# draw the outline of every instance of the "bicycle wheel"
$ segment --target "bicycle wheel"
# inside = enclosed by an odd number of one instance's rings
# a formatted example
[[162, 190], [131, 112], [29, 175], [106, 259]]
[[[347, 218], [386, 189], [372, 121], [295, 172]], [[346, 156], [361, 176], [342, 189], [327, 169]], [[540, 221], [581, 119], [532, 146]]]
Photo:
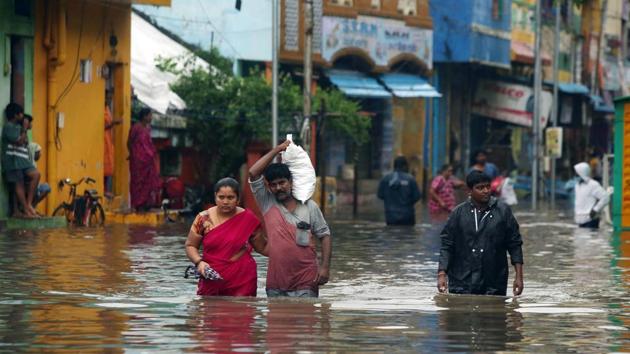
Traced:
[[103, 226], [105, 221], [105, 213], [100, 203], [97, 203], [91, 207], [90, 214], [88, 220], [88, 226], [92, 227], [97, 226]]
[[61, 216], [65, 217], [68, 223], [72, 223], [72, 210], [71, 210], [69, 205], [65, 203], [62, 203], [53, 211], [52, 216]]

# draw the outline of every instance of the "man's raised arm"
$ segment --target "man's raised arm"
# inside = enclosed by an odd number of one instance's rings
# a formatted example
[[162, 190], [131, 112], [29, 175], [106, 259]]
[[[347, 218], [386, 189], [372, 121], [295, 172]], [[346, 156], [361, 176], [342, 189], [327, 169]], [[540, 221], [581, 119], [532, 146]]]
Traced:
[[275, 147], [266, 154], [259, 159], [249, 170], [249, 177], [251, 181], [255, 181], [260, 177], [267, 166], [272, 163], [275, 156], [279, 153], [286, 150], [286, 149], [292, 141], [287, 140], [279, 145]]

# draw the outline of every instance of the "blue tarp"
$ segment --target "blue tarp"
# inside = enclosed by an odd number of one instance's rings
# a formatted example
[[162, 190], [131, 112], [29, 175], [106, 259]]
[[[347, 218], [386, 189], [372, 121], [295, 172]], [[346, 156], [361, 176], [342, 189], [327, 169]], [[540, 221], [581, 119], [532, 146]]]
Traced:
[[325, 72], [331, 82], [347, 95], [353, 97], [389, 98], [392, 96], [376, 79], [359, 72], [342, 70], [329, 70]]
[[559, 83], [558, 85], [558, 89], [564, 93], [571, 94], [575, 94], [588, 95], [589, 93], [589, 88], [584, 85], [576, 83]]
[[593, 106], [594, 111], [604, 113], [615, 113], [614, 107], [606, 104], [605, 100], [600, 96], [596, 95], [590, 95], [591, 102]]
[[419, 76], [409, 74], [391, 73], [381, 75], [380, 78], [387, 88], [389, 88], [396, 97], [406, 98], [413, 97], [441, 97], [441, 94], [434, 89], [426, 80]]

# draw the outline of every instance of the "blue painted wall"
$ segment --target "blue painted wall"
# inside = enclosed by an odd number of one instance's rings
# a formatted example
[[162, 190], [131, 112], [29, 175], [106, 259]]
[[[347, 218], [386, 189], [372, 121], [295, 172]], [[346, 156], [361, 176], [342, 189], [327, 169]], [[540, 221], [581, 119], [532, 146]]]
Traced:
[[431, 15], [434, 25], [434, 62], [480, 62], [504, 65], [510, 65], [510, 40], [473, 30], [473, 24], [479, 25], [492, 30], [503, 31], [509, 34], [511, 27], [511, 0], [498, 0], [502, 2], [500, 14], [497, 18], [493, 18], [492, 11], [493, 0], [430, 0], [430, 7]]

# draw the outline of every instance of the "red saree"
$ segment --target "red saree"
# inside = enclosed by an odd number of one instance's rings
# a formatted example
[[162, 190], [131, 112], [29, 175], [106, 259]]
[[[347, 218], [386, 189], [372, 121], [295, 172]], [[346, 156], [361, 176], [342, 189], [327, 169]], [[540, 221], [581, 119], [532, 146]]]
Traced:
[[130, 158], [130, 189], [131, 205], [133, 208], [146, 207], [151, 207], [156, 205], [160, 184], [160, 179], [155, 162], [155, 157], [157, 153], [150, 136], [151, 128], [145, 127], [140, 123], [135, 123], [129, 134]]
[[[256, 296], [257, 282], [256, 262], [251, 255], [252, 248], [249, 242], [249, 238], [260, 225], [260, 221], [251, 211], [246, 209], [220, 225], [212, 229], [203, 235], [203, 254], [202, 259], [206, 262], [222, 276], [223, 280], [214, 281], [200, 278], [197, 295], [225, 296]], [[235, 261], [229, 260], [240, 251], [246, 246], [246, 252]]]

